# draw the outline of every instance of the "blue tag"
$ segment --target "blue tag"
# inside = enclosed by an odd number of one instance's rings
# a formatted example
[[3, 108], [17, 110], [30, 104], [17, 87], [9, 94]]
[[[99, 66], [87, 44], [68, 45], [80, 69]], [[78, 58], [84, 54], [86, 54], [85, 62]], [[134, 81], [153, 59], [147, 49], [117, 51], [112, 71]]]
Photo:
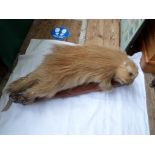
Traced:
[[56, 27], [52, 29], [51, 34], [52, 37], [57, 40], [63, 40], [69, 37], [70, 33], [69, 33], [68, 29], [62, 26], [58, 27]]

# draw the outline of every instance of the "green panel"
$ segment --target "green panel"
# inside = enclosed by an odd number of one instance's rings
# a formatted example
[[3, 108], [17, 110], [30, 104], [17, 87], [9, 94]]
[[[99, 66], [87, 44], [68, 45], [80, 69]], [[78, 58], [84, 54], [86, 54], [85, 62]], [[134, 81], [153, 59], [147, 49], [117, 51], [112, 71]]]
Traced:
[[121, 19], [120, 24], [120, 47], [123, 49], [127, 49], [127, 48], [137, 33], [142, 26], [145, 20], [143, 19]]
[[0, 20], [0, 55], [0, 60], [9, 68], [11, 68], [14, 61], [19, 51], [19, 49], [29, 29], [31, 25], [33, 20], [25, 19], [6, 19], [4, 20]]

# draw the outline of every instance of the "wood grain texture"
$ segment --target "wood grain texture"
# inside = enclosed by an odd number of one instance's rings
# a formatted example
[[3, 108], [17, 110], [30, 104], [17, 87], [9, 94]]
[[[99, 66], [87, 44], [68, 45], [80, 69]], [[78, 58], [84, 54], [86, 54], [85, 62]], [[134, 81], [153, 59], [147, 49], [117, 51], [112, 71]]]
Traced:
[[70, 24], [69, 29], [70, 33], [70, 37], [66, 39], [66, 41], [75, 43], [79, 43], [79, 39], [80, 35], [81, 27], [82, 22], [78, 20], [69, 20]]
[[91, 44], [93, 42], [98, 45], [101, 45], [113, 47], [119, 47], [119, 20], [115, 19], [116, 20], [110, 19], [103, 20], [103, 19], [101, 20], [88, 20], [88, 24], [86, 36], [86, 43]]
[[150, 73], [146, 73], [144, 74], [145, 76], [145, 83], [146, 95], [147, 101], [146, 99], [147, 103], [148, 118], [149, 120], [150, 134], [153, 135], [155, 135], [155, 89], [150, 87], [150, 83], [151, 83], [154, 78], [155, 80], [155, 75], [154, 75]]

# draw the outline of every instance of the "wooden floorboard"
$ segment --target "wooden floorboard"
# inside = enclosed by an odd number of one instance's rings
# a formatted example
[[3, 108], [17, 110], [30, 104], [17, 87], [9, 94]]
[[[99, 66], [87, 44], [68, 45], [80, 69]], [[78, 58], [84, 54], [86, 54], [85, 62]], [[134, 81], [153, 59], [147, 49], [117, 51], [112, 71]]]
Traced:
[[93, 42], [98, 45], [101, 45], [113, 47], [119, 47], [119, 20], [115, 19], [117, 20], [108, 19], [106, 20], [88, 20], [86, 38], [86, 43], [91, 43]]
[[145, 85], [146, 93], [147, 103], [148, 117], [149, 121], [150, 133], [151, 135], [155, 135], [155, 89], [150, 87], [150, 83], [151, 83], [154, 78], [155, 80], [155, 75], [148, 73], [143, 74], [145, 75]]

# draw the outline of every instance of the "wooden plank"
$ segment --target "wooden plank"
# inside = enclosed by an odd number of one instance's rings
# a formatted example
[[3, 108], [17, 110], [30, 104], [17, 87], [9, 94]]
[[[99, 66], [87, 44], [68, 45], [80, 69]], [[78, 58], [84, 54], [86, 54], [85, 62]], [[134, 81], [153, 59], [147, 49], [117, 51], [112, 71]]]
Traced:
[[62, 26], [69, 28], [71, 35], [66, 41], [75, 42], [73, 43], [78, 43], [80, 33], [81, 23], [83, 23], [79, 20], [61, 19], [46, 19], [42, 20], [35, 20], [32, 25], [28, 33], [20, 50], [20, 53], [23, 54], [26, 50], [29, 44], [31, 39], [52, 39], [52, 37], [50, 35], [50, 31], [51, 31], [53, 27]]
[[97, 36], [98, 34], [98, 43], [99, 45], [103, 45], [104, 44], [103, 39], [104, 36], [103, 35], [104, 28], [103, 30], [104, 22], [104, 20], [98, 20], [98, 29], [97, 34], [98, 32]]
[[79, 38], [80, 34], [82, 21], [76, 20], [69, 20], [70, 24], [69, 31], [70, 31], [70, 35], [69, 39], [68, 37], [66, 41], [70, 42], [77, 43], [79, 42]]
[[93, 40], [94, 42], [96, 39], [97, 37], [98, 39], [97, 34], [97, 21], [99, 20], [88, 20], [87, 29], [86, 38], [85, 42], [88, 43], [89, 43]]
[[119, 47], [119, 20], [115, 19], [116, 20], [109, 19], [105, 19], [107, 20], [88, 20], [88, 25], [86, 37], [86, 43], [88, 43], [88, 44], [93, 42], [98, 45], [110, 46], [115, 47]]
[[155, 75], [148, 73], [143, 74], [145, 75], [145, 81], [146, 97], [148, 115], [149, 123], [150, 133], [151, 135], [155, 135], [155, 89], [150, 87], [150, 83], [151, 83], [154, 78], [155, 80]]

